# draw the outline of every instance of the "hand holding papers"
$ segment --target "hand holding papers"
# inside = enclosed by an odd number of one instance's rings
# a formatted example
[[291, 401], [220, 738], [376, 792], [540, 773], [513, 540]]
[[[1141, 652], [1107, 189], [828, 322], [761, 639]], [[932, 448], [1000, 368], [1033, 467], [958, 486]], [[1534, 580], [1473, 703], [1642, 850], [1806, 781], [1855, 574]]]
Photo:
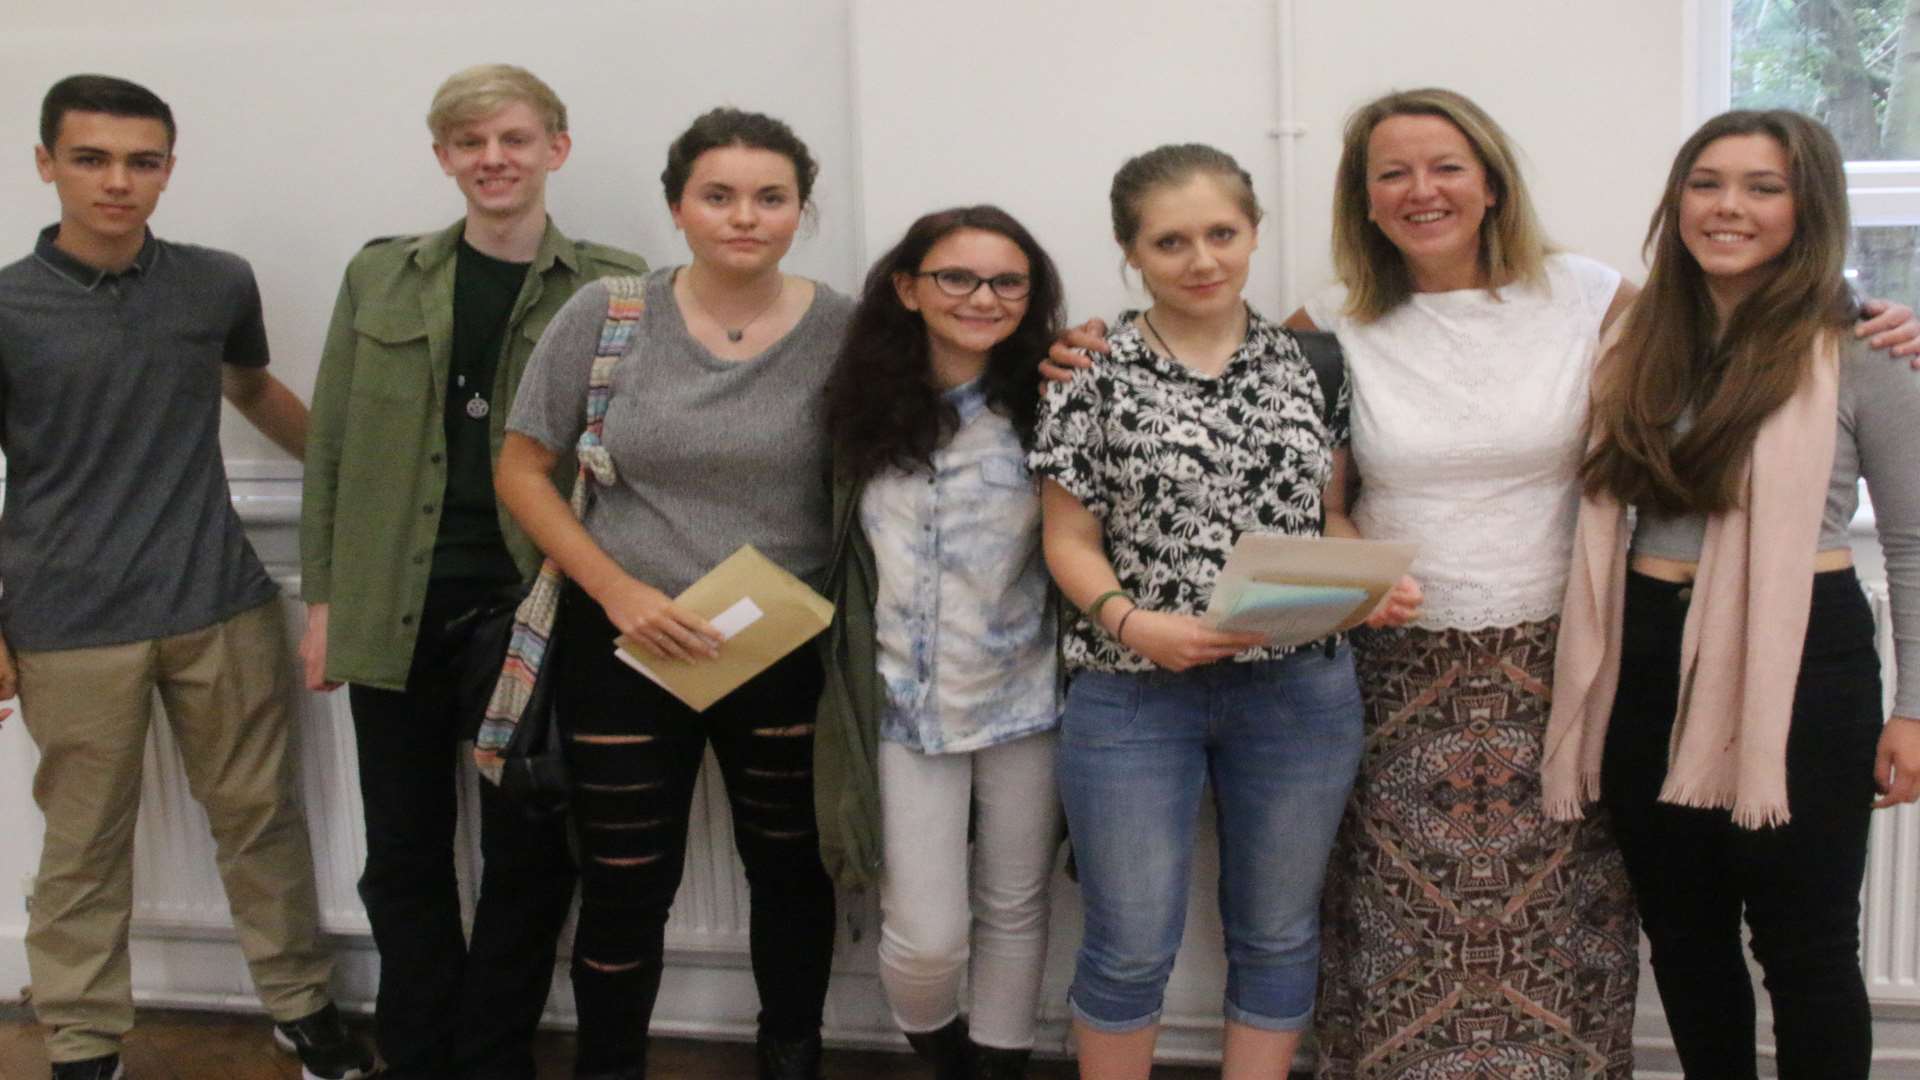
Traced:
[[826, 628], [834, 614], [832, 604], [752, 547], [746, 544], [675, 598], [677, 603], [708, 620], [724, 639], [717, 658], [688, 661], [648, 657], [638, 644], [623, 635], [614, 643], [617, 657], [673, 694], [695, 711], [703, 710]]
[[1241, 535], [1217, 580], [1202, 622], [1215, 629], [1266, 633], [1273, 646], [1303, 644], [1359, 625], [1406, 572], [1418, 550], [1415, 544], [1353, 539], [1250, 533]]

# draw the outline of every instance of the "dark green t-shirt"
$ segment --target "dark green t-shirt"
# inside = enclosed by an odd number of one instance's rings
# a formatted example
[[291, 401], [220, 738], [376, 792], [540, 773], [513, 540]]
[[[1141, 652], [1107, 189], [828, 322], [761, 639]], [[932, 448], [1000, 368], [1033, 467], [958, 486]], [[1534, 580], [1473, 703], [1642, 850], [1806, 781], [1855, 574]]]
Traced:
[[500, 261], [473, 248], [463, 239], [458, 244], [453, 306], [453, 336], [444, 421], [449, 465], [441, 520], [435, 543], [430, 579], [474, 578], [508, 581], [519, 579], [519, 573], [504, 544], [493, 487], [489, 415], [504, 335], [530, 263]]

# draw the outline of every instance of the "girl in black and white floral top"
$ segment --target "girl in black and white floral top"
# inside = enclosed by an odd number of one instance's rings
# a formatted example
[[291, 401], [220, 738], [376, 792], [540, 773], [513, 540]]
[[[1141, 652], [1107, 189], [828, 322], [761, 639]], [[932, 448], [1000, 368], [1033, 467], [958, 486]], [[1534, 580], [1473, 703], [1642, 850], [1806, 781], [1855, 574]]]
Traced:
[[[1159, 342], [1143, 321], [1174, 322], [1150, 312], [1111, 334], [1112, 357], [1047, 399], [1047, 425], [1032, 464], [1100, 522], [1107, 559], [1131, 601], [1117, 597], [1101, 611], [1116, 622], [1133, 602], [1142, 609], [1126, 633], [1142, 633], [1152, 612], [1197, 615], [1206, 608], [1216, 578], [1238, 536], [1245, 531], [1318, 534], [1323, 491], [1332, 477], [1335, 450], [1347, 443], [1346, 395], [1327, 409], [1318, 381], [1291, 333], [1246, 308], [1234, 294], [1241, 339], [1221, 371], [1208, 375], [1152, 348]], [[1110, 672], [1142, 672], [1175, 665], [1144, 656], [1083, 615], [1072, 627], [1065, 654], [1070, 666]], [[1234, 661], [1274, 660], [1291, 650], [1256, 644], [1231, 653]]]
[[[1293, 334], [1253, 313], [1241, 297], [1261, 215], [1248, 177], [1228, 155], [1207, 146], [1164, 146], [1130, 160], [1114, 178], [1111, 197], [1115, 236], [1156, 302], [1110, 337], [1111, 358], [1049, 389], [1029, 465], [1041, 477], [1047, 563], [1067, 598], [1084, 613], [1070, 630], [1065, 657], [1073, 673], [1058, 754], [1059, 785], [1081, 872], [1086, 927], [1070, 995], [1083, 1077], [1145, 1078], [1150, 1065], [1164, 987], [1180, 942], [1202, 782], [1211, 781], [1219, 817], [1220, 896], [1229, 965], [1225, 1072], [1283, 1077], [1312, 1012], [1318, 952], [1317, 908], [1322, 871], [1361, 751], [1360, 703], [1348, 650], [1268, 648], [1262, 636], [1213, 630], [1198, 619], [1234, 541], [1246, 531], [1316, 534], [1354, 532], [1344, 513], [1347, 401], [1329, 402]], [[1398, 592], [1376, 619], [1402, 621], [1418, 598]]]

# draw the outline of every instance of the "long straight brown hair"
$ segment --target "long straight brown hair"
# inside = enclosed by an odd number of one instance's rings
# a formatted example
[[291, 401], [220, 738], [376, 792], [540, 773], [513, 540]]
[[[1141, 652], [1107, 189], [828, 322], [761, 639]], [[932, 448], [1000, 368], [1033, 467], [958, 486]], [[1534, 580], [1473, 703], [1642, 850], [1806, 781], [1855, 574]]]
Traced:
[[[1717, 513], [1740, 505], [1742, 474], [1760, 424], [1792, 396], [1806, 376], [1817, 337], [1850, 323], [1855, 303], [1843, 274], [1849, 226], [1843, 159], [1831, 134], [1818, 122], [1789, 110], [1727, 112], [1708, 121], [1679, 150], [1644, 244], [1652, 263], [1645, 287], [1624, 319], [1620, 337], [1596, 370], [1591, 420], [1596, 439], [1581, 468], [1585, 491], [1667, 513]], [[1768, 279], [1736, 306], [1722, 329], [1702, 269], [1683, 244], [1679, 228], [1680, 207], [1689, 175], [1702, 151], [1718, 138], [1764, 134], [1780, 144], [1787, 160], [1787, 180], [1795, 212], [1795, 233]], [[1676, 438], [1672, 427], [1691, 408], [1691, 429]]]

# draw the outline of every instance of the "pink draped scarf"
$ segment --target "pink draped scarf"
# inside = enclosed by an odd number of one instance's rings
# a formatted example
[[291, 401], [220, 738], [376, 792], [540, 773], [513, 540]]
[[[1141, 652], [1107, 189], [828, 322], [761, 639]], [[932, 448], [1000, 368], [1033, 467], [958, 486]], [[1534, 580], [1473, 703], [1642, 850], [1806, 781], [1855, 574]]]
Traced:
[[[1837, 424], [1838, 346], [1831, 334], [1818, 338], [1808, 376], [1790, 399], [1760, 425], [1743, 479], [1746, 496], [1742, 507], [1710, 517], [1683, 632], [1680, 695], [1661, 800], [1679, 805], [1730, 809], [1736, 825], [1756, 828], [1787, 823], [1786, 745], [1809, 609], [1813, 566], [1831, 474]], [[1619, 680], [1622, 615], [1629, 536], [1624, 508], [1608, 496], [1585, 495], [1580, 506], [1558, 644], [1543, 767], [1544, 798], [1548, 815], [1562, 820], [1582, 817], [1584, 803], [1597, 799], [1606, 730]]]

